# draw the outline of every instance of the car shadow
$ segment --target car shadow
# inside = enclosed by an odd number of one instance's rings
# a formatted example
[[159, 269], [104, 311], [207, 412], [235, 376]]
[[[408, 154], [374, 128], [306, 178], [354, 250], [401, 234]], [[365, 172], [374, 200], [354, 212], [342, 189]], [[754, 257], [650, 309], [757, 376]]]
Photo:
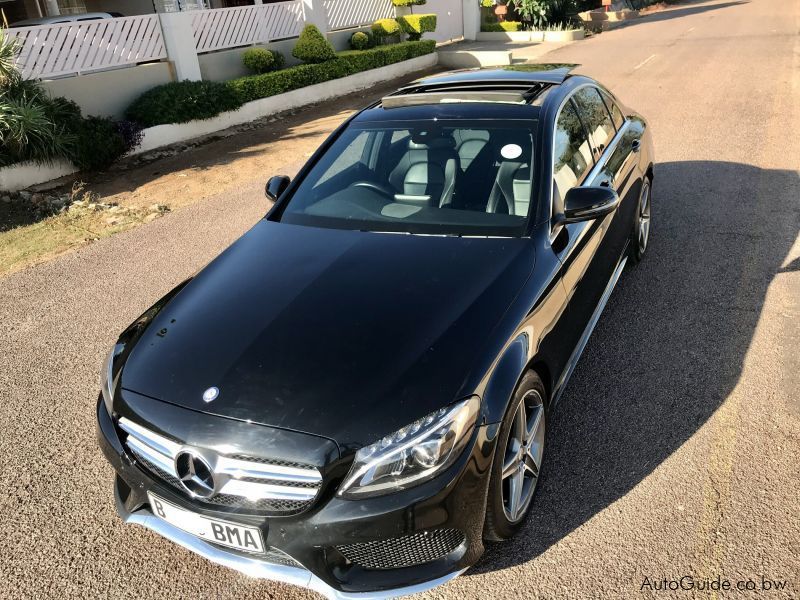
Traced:
[[800, 189], [800, 176], [796, 171], [764, 170], [748, 165], [725, 162], [688, 161], [657, 164], [655, 170], [652, 231], [649, 252], [644, 261], [624, 273], [559, 403], [551, 415], [544, 469], [530, 517], [517, 537], [506, 543], [488, 545], [485, 555], [467, 574], [499, 570], [530, 561], [633, 489], [693, 435], [725, 401], [738, 382], [743, 363], [760, 316], [767, 289], [776, 273], [799, 269], [797, 259], [783, 266], [800, 229], [800, 213], [796, 210]]

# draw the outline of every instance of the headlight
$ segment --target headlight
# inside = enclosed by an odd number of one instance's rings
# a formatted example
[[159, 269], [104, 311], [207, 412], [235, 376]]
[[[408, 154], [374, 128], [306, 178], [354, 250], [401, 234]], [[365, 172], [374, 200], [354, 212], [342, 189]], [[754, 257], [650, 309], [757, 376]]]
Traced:
[[114, 362], [117, 356], [121, 354], [124, 349], [124, 344], [116, 344], [109, 353], [103, 364], [101, 372], [101, 385], [104, 402], [109, 414], [112, 414], [113, 399], [115, 386], [114, 375]]
[[339, 495], [351, 498], [385, 494], [408, 488], [426, 481], [452, 464], [460, 455], [470, 438], [478, 417], [481, 401], [476, 395], [468, 399], [437, 411], [358, 451], [349, 473], [342, 485]]

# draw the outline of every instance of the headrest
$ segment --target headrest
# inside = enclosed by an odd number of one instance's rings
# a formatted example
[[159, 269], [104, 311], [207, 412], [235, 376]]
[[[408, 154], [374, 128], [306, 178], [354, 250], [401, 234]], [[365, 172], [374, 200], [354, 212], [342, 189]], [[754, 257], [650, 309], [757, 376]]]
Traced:
[[408, 146], [410, 150], [424, 150], [428, 149], [432, 150], [451, 149], [455, 149], [456, 145], [455, 141], [452, 136], [448, 135], [438, 137], [433, 137], [424, 141], [425, 142], [414, 140], [413, 138], [409, 140], [409, 144]]
[[496, 137], [491, 141], [498, 161], [529, 162], [532, 151], [532, 142], [529, 134], [520, 134], [509, 132], [508, 134]]

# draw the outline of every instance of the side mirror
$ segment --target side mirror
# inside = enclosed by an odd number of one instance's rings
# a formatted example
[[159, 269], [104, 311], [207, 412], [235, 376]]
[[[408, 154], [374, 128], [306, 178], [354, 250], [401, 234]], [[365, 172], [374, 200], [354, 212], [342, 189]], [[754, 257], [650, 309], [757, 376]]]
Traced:
[[620, 199], [617, 193], [609, 187], [599, 186], [597, 187], [576, 187], [569, 190], [566, 195], [564, 202], [564, 214], [560, 219], [560, 223], [574, 223], [592, 220], [610, 214], [619, 206]]
[[277, 201], [290, 184], [291, 180], [287, 175], [272, 176], [268, 181], [265, 188], [265, 193], [267, 198], [273, 201]]

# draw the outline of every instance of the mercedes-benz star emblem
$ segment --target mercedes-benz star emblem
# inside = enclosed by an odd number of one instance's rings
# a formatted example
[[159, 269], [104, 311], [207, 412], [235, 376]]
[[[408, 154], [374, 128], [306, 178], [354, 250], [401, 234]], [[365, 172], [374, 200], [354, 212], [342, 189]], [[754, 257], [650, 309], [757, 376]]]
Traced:
[[189, 450], [182, 450], [175, 456], [175, 470], [182, 486], [193, 496], [204, 498], [208, 498], [214, 495], [215, 491], [215, 485], [212, 468], [206, 460], [196, 452]]
[[206, 403], [210, 403], [218, 397], [219, 393], [219, 389], [216, 387], [209, 387], [203, 394], [203, 399]]

